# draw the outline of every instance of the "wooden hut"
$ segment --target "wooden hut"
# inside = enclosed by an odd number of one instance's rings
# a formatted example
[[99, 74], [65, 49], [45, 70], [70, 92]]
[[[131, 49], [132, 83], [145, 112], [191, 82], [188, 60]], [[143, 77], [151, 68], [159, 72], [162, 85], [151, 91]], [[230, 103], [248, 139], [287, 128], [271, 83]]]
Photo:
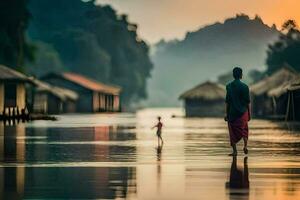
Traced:
[[77, 93], [73, 91], [68, 89], [50, 85], [50, 84], [46, 83], [34, 78], [30, 78], [34, 85], [35, 85], [34, 90], [32, 93], [34, 97], [33, 98], [33, 103], [32, 108], [34, 113], [53, 114], [68, 113], [77, 111], [76, 110], [76, 102], [78, 98], [78, 94]]
[[18, 117], [22, 115], [24, 115], [26, 108], [26, 89], [25, 87], [26, 83], [30, 83], [30, 81], [27, 76], [12, 69], [2, 65], [0, 65], [0, 112], [1, 118], [6, 117], [10, 118], [11, 117]]
[[183, 93], [179, 98], [183, 100], [184, 100], [186, 116], [189, 117], [217, 117], [224, 116], [224, 105], [226, 92], [225, 87], [219, 84], [207, 81], [207, 82], [201, 84]]
[[81, 75], [73, 73], [64, 73], [60, 74], [52, 73], [41, 78], [45, 81], [53, 85], [60, 87], [66, 88], [70, 90], [74, 91], [79, 95], [76, 104], [76, 112], [116, 112], [120, 111], [120, 96], [121, 88], [117, 86], [108, 85], [91, 79]]
[[252, 111], [254, 116], [259, 117], [267, 117], [284, 118], [286, 111], [288, 96], [286, 92], [285, 92], [290, 83], [299, 78], [299, 74], [296, 71], [289, 67], [283, 67], [271, 75], [258, 82], [250, 87], [252, 99]]
[[291, 83], [291, 84], [285, 87], [284, 90], [286, 92], [287, 96], [287, 102], [286, 111], [285, 120], [294, 121], [300, 121], [300, 78]]

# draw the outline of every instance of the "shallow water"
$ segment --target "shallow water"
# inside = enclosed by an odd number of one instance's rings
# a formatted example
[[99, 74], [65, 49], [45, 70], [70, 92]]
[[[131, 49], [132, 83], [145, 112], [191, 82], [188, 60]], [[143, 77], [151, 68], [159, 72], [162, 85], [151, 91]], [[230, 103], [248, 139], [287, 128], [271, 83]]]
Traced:
[[[182, 116], [182, 109], [144, 109], [135, 114], [89, 115], [71, 115], [59, 116], [60, 120], [55, 122], [40, 121], [14, 126], [6, 126], [0, 125], [0, 199], [233, 199], [300, 199], [300, 130], [299, 125], [272, 122], [261, 120], [253, 120], [250, 124], [249, 156], [245, 158], [239, 145], [239, 155], [236, 160], [226, 155], [230, 152], [226, 125], [222, 119], [202, 118], [187, 119], [180, 117], [172, 118], [171, 115]], [[163, 148], [158, 148], [155, 130], [150, 130], [158, 115], [162, 116], [164, 125], [163, 136], [165, 143]]]

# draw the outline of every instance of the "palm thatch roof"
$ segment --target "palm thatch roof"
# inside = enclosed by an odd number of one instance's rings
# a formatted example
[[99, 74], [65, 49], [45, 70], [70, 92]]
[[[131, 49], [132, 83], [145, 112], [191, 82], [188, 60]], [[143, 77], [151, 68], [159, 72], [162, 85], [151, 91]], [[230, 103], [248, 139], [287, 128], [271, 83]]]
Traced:
[[21, 73], [10, 68], [3, 65], [0, 65], [0, 81], [9, 81], [7, 80], [14, 81], [20, 81], [25, 82], [29, 81], [27, 76]]
[[300, 77], [300, 76], [295, 70], [290, 67], [285, 66], [274, 73], [270, 76], [265, 78], [257, 83], [251, 86], [250, 89], [252, 93], [253, 94], [257, 96], [264, 94], [273, 95], [278, 95], [283, 91], [284, 91], [286, 86]]
[[195, 87], [187, 91], [180, 95], [179, 99], [193, 99], [212, 100], [225, 99], [226, 91], [224, 86], [217, 83], [213, 83], [213, 82], [208, 81], [198, 85]]
[[289, 81], [287, 81], [285, 82], [279, 86], [267, 92], [267, 95], [270, 97], [280, 97], [280, 96], [288, 91], [288, 89], [290, 86], [291, 85]]
[[55, 86], [53, 86], [49, 84], [39, 80], [32, 77], [29, 77], [30, 81], [36, 86], [36, 91], [41, 92], [47, 92], [57, 97], [63, 101], [69, 100], [73, 100], [74, 101], [78, 99], [78, 95], [77, 93], [73, 91], [68, 89]]
[[291, 91], [298, 90], [300, 89], [300, 76], [299, 78], [292, 82], [287, 89], [287, 90]]

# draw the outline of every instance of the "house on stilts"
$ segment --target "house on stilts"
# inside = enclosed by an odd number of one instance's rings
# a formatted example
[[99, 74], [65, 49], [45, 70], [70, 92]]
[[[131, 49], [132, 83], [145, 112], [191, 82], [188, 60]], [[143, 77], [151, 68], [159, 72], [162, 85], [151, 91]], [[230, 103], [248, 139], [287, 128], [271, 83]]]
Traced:
[[186, 117], [220, 117], [224, 115], [224, 104], [225, 100], [226, 90], [224, 86], [213, 82], [208, 81], [203, 83], [202, 83], [180, 95], [179, 99], [184, 100], [184, 102]]
[[250, 86], [251, 96], [252, 112], [255, 117], [263, 118], [268, 117], [281, 119], [285, 118], [288, 102], [289, 96], [287, 91], [289, 87], [295, 80], [299, 79], [300, 75], [296, 71], [290, 67], [285, 66], [269, 76], [254, 84]]
[[280, 97], [285, 96], [285, 103], [283, 107], [282, 108], [282, 112], [286, 121], [300, 121], [300, 76], [299, 78], [287, 84], [285, 84], [277, 88], [270, 91], [269, 95], [273, 97]]
[[32, 105], [31, 105], [33, 113], [50, 114], [72, 113], [76, 112], [76, 102], [78, 98], [78, 94], [77, 93], [73, 91], [68, 89], [55, 86], [49, 84], [32, 77], [30, 77], [30, 79], [34, 86], [32, 89], [33, 89], [32, 93], [33, 97]]
[[26, 85], [30, 83], [30, 81], [27, 76], [8, 67], [1, 65], [0, 66], [0, 111], [1, 119], [27, 118], [28, 114], [26, 96]]
[[85, 76], [74, 73], [60, 73], [62, 74], [55, 73], [51, 73], [41, 78], [42, 80], [51, 84], [59, 87], [66, 88], [75, 92], [78, 94], [78, 98], [76, 102], [76, 112], [116, 112], [120, 111], [120, 97], [121, 87], [117, 86], [114, 86], [102, 83], [98, 81], [93, 80]]

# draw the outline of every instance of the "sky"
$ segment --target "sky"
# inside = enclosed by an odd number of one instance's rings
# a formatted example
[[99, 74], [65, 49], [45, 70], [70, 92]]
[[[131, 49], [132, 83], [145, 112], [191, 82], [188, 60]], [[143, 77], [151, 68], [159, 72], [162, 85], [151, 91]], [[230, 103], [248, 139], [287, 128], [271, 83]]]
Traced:
[[279, 28], [286, 19], [294, 19], [300, 24], [300, 0], [208, 0], [210, 1], [204, 0], [97, 0], [97, 3], [104, 4], [109, 4], [117, 10], [119, 14], [128, 14], [130, 22], [137, 23], [139, 28], [138, 32], [141, 38], [151, 44], [155, 43], [162, 39], [168, 40], [185, 38], [184, 37], [187, 31], [194, 31], [206, 25], [219, 21], [221, 22], [228, 17], [232, 17], [239, 13], [244, 13], [253, 18], [256, 14], [262, 17], [263, 21], [270, 26], [275, 23]]

